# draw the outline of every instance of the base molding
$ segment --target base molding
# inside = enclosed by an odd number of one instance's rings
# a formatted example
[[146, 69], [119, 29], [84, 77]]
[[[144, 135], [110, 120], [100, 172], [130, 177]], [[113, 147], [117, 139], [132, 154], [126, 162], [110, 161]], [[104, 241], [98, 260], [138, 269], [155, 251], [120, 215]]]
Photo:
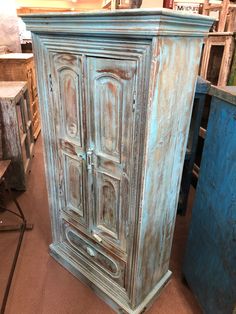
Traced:
[[68, 255], [64, 251], [60, 244], [50, 244], [50, 255], [65, 268], [81, 281], [89, 287], [104, 301], [118, 313], [127, 314], [138, 314], [142, 313], [147, 310], [147, 308], [151, 306], [155, 299], [169, 280], [172, 274], [171, 270], [167, 272], [153, 289], [146, 297], [140, 305], [134, 309], [131, 309], [126, 299], [116, 298], [112, 295], [110, 291], [99, 285], [93, 278], [90, 274], [86, 274], [86, 270], [78, 264], [74, 262], [74, 260], [70, 259]]

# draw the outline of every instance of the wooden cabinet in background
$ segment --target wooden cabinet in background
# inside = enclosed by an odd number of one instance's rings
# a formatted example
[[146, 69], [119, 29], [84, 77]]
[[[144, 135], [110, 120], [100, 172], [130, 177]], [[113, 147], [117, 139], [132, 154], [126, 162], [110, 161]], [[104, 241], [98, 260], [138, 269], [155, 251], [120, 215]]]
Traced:
[[37, 89], [35, 75], [35, 71], [34, 58], [32, 53], [12, 53], [0, 55], [0, 81], [28, 81], [28, 88], [30, 100], [30, 104], [32, 116], [32, 121], [33, 133], [35, 140], [39, 133], [41, 128], [40, 123], [40, 115], [39, 110]]
[[8, 159], [12, 160], [9, 175], [9, 183], [11, 187], [20, 190], [26, 190], [26, 177], [33, 154], [34, 143], [30, 105], [29, 96], [27, 86], [27, 82], [13, 81], [15, 82], [4, 81], [6, 82], [0, 82], [0, 108], [1, 142], [2, 146], [1, 155], [2, 160]]
[[204, 313], [211, 314], [236, 314], [236, 273], [235, 269], [236, 261], [236, 154], [236, 139], [235, 135], [236, 125], [236, 86], [231, 86], [221, 87], [211, 86], [209, 93], [212, 97], [211, 106], [201, 164], [201, 166], [194, 204], [192, 211], [192, 216], [183, 267], [183, 272], [187, 281], [189, 286], [197, 298]]
[[47, 180], [52, 219], [53, 243], [50, 247], [52, 256], [76, 276], [85, 282], [119, 313], [141, 313], [160, 291], [170, 277], [169, 263], [179, 189], [198, 69], [203, 38], [212, 23], [211, 19], [205, 17], [184, 15], [165, 10], [120, 10], [115, 11], [65, 14], [31, 15], [22, 17], [31, 33], [35, 51], [43, 129]]

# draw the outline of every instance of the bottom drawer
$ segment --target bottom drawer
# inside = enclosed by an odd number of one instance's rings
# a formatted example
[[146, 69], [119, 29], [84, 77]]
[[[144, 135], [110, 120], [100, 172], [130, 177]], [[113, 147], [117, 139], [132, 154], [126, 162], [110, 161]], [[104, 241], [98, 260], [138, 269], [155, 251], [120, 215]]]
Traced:
[[63, 243], [67, 244], [74, 252], [79, 263], [86, 263], [91, 266], [91, 264], [96, 267], [96, 269], [104, 274], [116, 282], [122, 287], [125, 288], [125, 263], [113, 256], [111, 256], [98, 244], [92, 241], [85, 236], [80, 233], [67, 223], [63, 223]]

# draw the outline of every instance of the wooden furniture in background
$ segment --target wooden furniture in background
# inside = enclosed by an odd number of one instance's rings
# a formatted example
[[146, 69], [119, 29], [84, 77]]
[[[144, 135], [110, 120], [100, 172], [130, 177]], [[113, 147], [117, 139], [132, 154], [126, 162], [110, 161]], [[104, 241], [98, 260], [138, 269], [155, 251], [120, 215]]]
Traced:
[[21, 7], [17, 8], [17, 15], [23, 14], [34, 13], [39, 13], [56, 12], [70, 12], [71, 10], [71, 8], [64, 8], [46, 7]]
[[236, 250], [236, 164], [235, 160], [236, 152], [236, 139], [235, 135], [236, 125], [236, 87], [213, 87], [209, 90], [212, 97], [212, 101], [201, 166], [197, 189], [195, 198], [195, 202], [192, 213], [192, 218], [183, 269], [184, 274], [190, 288], [192, 289], [198, 300], [204, 313], [213, 314], [223, 314], [234, 313], [236, 303], [236, 276], [235, 272]]
[[103, 9], [130, 9], [139, 8], [141, 6], [142, 2], [142, 0], [104, 0], [102, 6]]
[[1, 122], [2, 144], [2, 159], [10, 159], [12, 162], [9, 174], [9, 181], [10, 187], [20, 190], [26, 190], [27, 173], [29, 170], [30, 161], [33, 154], [34, 142], [32, 124], [32, 120], [30, 108], [30, 101], [27, 86], [27, 82], [22, 82], [18, 81], [16, 82], [10, 81], [4, 82], [0, 81], [0, 116]]
[[37, 89], [35, 75], [35, 69], [34, 58], [32, 53], [12, 53], [0, 55], [0, 81], [28, 81], [28, 88], [30, 100], [30, 105], [32, 116], [32, 121], [33, 133], [35, 140], [39, 133], [41, 128], [40, 123], [40, 115], [39, 110]]
[[170, 278], [169, 263], [179, 190], [198, 68], [203, 39], [212, 23], [212, 19], [196, 15], [190, 16], [167, 10], [129, 10], [70, 14], [30, 15], [22, 17], [31, 33], [37, 62], [38, 85], [41, 103], [42, 123], [44, 138], [47, 181], [52, 222], [53, 240], [50, 250], [53, 257], [76, 276], [85, 282], [111, 306], [119, 313], [141, 313], [150, 303]]
[[230, 72], [232, 60], [234, 52], [235, 44], [235, 35], [232, 33], [209, 33], [209, 35], [205, 42], [202, 59], [200, 75], [205, 79], [211, 82], [213, 85], [226, 86], [227, 84]]
[[195, 94], [192, 114], [187, 146], [183, 171], [182, 176], [180, 192], [178, 206], [178, 214], [185, 215], [186, 211], [189, 192], [192, 179], [192, 176], [194, 165], [200, 127], [203, 110], [205, 104], [206, 96], [207, 95], [211, 85], [210, 82], [205, 80], [200, 77], [198, 77]]
[[217, 32], [236, 32], [236, 3], [235, 1], [223, 0], [222, 3], [218, 4], [214, 3], [210, 3], [210, 0], [205, 0], [203, 6], [203, 14], [208, 16], [211, 15], [211, 12], [218, 12], [219, 17], [216, 29]]
[[229, 78], [228, 85], [236, 86], [236, 48], [235, 50], [232, 64]]

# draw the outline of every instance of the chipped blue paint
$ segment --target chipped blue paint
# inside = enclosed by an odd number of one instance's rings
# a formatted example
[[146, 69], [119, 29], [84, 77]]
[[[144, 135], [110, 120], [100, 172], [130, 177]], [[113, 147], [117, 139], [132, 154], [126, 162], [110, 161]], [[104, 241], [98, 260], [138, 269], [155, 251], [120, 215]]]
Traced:
[[[157, 78], [152, 82], [153, 95], [149, 104], [147, 132], [147, 143], [145, 153], [146, 162], [145, 167], [143, 195], [142, 200], [141, 235], [139, 251], [140, 253], [140, 262], [138, 266], [138, 276], [137, 283], [138, 295], [144, 297], [148, 289], [154, 285], [168, 270], [174, 226], [178, 194], [190, 119], [197, 75], [198, 65], [198, 61], [200, 56], [202, 40], [196, 39], [182, 39], [180, 42], [178, 38], [159, 38], [155, 47], [156, 53], [160, 58], [153, 58], [153, 65], [157, 70]], [[188, 66], [193, 71], [188, 71], [181, 65], [185, 64], [188, 59]], [[174, 55], [178, 54], [179, 58], [177, 64]], [[177, 83], [183, 88], [177, 89], [175, 87]], [[166, 85], [166, 77], [171, 78]]]
[[[89, 285], [119, 312], [140, 314], [158, 293], [170, 277], [171, 273], [168, 268], [175, 217], [175, 211], [192, 105], [195, 83], [197, 75], [203, 38], [207, 33], [213, 19], [201, 16], [182, 14], [169, 10], [132, 10], [111, 12], [34, 14], [22, 17], [32, 34], [37, 63], [39, 90], [45, 142], [45, 153], [47, 165], [47, 178], [51, 211], [53, 235], [53, 244], [50, 252], [59, 262]], [[87, 226], [82, 226], [69, 216], [63, 208], [64, 201], [63, 190], [54, 182], [63, 182], [63, 168], [58, 170], [53, 160], [57, 159], [60, 166], [59, 146], [57, 138], [60, 133], [59, 116], [61, 111], [53, 109], [61, 105], [56, 88], [52, 90], [48, 76], [51, 72], [52, 84], [56, 86], [57, 79], [54, 73], [52, 57], [55, 51], [68, 55], [82, 56], [82, 79], [84, 83], [81, 90], [83, 111], [89, 117], [82, 120], [88, 136], [85, 145], [89, 147], [90, 139], [100, 132], [93, 119], [95, 92], [93, 85], [96, 71], [95, 64], [100, 70], [123, 76], [125, 64], [135, 63], [135, 78], [127, 84], [123, 83], [122, 102], [127, 111], [125, 120], [121, 122], [122, 139], [120, 143], [123, 148], [119, 158], [111, 159], [109, 163], [99, 162], [96, 148], [98, 141], [94, 140], [94, 169], [91, 175], [91, 183], [84, 187], [91, 205], [84, 208], [89, 217]], [[115, 239], [111, 236], [104, 238], [104, 233], [100, 232], [103, 239], [102, 245], [98, 234], [95, 238], [96, 216], [100, 216], [98, 199], [96, 190], [99, 184], [92, 184], [92, 180], [98, 173], [98, 167], [117, 182], [128, 181], [126, 175], [130, 174], [130, 190], [124, 189], [122, 182], [116, 199], [122, 197], [121, 210], [116, 223], [121, 228]], [[103, 273], [103, 265], [91, 267], [90, 261], [82, 259], [78, 250], [76, 258], [70, 247], [61, 240], [63, 234], [61, 217], [62, 211], [64, 219], [93, 241], [105, 251], [121, 260], [125, 274], [125, 282], [122, 286]], [[134, 120], [132, 131], [125, 131], [127, 126], [131, 126]], [[130, 168], [124, 169], [129, 158]], [[123, 167], [122, 179], [120, 171]], [[102, 121], [105, 113], [101, 114]], [[91, 64], [92, 59], [97, 61]]]
[[200, 174], [193, 211], [192, 219], [183, 270], [185, 276], [191, 288], [198, 299], [205, 313], [210, 314], [231, 314], [236, 304], [236, 239], [235, 235], [236, 217], [236, 115], [236, 87], [230, 88], [220, 88], [212, 87], [210, 93], [213, 95], [201, 166]]

